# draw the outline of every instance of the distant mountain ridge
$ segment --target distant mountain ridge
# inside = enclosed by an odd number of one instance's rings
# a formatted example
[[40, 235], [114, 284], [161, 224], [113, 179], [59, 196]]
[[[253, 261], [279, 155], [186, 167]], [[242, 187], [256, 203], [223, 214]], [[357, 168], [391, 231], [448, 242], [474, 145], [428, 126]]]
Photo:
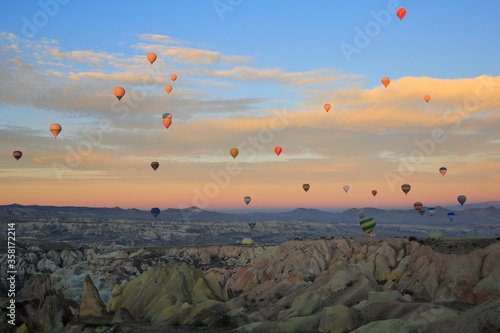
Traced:
[[[0, 218], [11, 219], [19, 218], [24, 219], [38, 219], [51, 218], [70, 219], [81, 218], [112, 219], [154, 220], [159, 222], [164, 221], [239, 222], [292, 221], [337, 222], [355, 221], [359, 220], [359, 214], [389, 223], [444, 224], [487, 224], [500, 222], [500, 209], [491, 205], [484, 208], [465, 208], [461, 210], [451, 210], [440, 206], [436, 207], [435, 216], [431, 216], [426, 212], [422, 217], [413, 209], [404, 210], [398, 209], [391, 209], [387, 210], [369, 207], [365, 208], [353, 208], [340, 212], [334, 213], [311, 208], [299, 208], [286, 212], [262, 212], [240, 213], [228, 213], [205, 210], [194, 206], [184, 209], [169, 208], [161, 211], [160, 215], [155, 219], [151, 216], [150, 212], [133, 208], [129, 209], [123, 209], [119, 207], [109, 208], [65, 206], [61, 207], [55, 206], [47, 206], [11, 204], [0, 206]], [[452, 211], [457, 215], [452, 222], [448, 219], [447, 214]], [[497, 200], [490, 203], [500, 203]]]

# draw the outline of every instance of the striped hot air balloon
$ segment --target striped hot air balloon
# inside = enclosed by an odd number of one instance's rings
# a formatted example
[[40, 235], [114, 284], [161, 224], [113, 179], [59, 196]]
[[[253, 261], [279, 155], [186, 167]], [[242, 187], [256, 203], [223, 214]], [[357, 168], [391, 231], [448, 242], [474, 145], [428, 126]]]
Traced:
[[401, 187], [402, 191], [406, 194], [405, 195], [410, 191], [411, 187], [409, 184], [403, 184]]
[[366, 235], [370, 235], [374, 229], [376, 225], [376, 221], [372, 218], [370, 217], [366, 217], [368, 218], [362, 218], [359, 223], [361, 228], [365, 233]]

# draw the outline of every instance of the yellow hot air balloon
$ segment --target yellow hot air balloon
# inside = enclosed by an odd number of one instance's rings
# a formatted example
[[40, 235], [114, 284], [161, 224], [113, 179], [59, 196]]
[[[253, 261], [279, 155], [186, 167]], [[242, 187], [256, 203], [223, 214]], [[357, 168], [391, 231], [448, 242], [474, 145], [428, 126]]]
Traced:
[[390, 79], [386, 77], [384, 77], [381, 81], [384, 86], [387, 87], [390, 82]]
[[429, 95], [425, 95], [424, 98], [424, 100], [428, 103], [431, 97]]
[[231, 150], [230, 148], [230, 153], [233, 158], [235, 159], [238, 154], [239, 154], [239, 150], [236, 148], [232, 148]]
[[176, 74], [172, 74], [171, 76], [170, 74], [170, 78], [173, 82], [174, 81], [177, 79], [177, 75]]
[[55, 139], [61, 131], [62, 130], [62, 126], [58, 124], [54, 123], [55, 124], [51, 124], [49, 128], [52, 133], [54, 136]]
[[172, 90], [172, 87], [170, 85], [166, 85], [168, 86], [165, 86], [165, 90], [169, 95]]
[[117, 87], [115, 88], [114, 89], [114, 94], [117, 98], [119, 101], [123, 97], [125, 93], [125, 89], [121, 87]]
[[149, 53], [147, 56], [148, 61], [152, 64], [154, 63], [157, 58], [156, 54], [154, 53]]

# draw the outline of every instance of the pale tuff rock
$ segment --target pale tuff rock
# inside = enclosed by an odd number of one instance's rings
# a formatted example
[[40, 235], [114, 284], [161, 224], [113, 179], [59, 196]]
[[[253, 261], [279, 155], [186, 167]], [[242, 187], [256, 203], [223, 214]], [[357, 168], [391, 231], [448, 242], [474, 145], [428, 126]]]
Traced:
[[127, 308], [134, 318], [144, 318], [149, 320], [155, 325], [171, 325], [185, 323], [187, 319], [204, 322], [203, 316], [212, 311], [219, 317], [229, 310], [222, 302], [227, 301], [227, 295], [219, 284], [214, 273], [204, 274], [199, 270], [194, 269], [183, 263], [176, 263], [157, 267], [144, 273], [139, 277], [130, 281], [120, 294], [115, 295], [108, 304], [108, 311], [114, 312], [121, 307]]
[[84, 281], [83, 292], [81, 301], [80, 305], [80, 309], [79, 313], [80, 317], [84, 317], [88, 316], [95, 317], [101, 317], [107, 314], [106, 311], [106, 307], [100, 296], [89, 275], [87, 275]]
[[323, 308], [319, 325], [319, 331], [323, 333], [341, 333], [350, 331], [359, 326], [361, 322], [361, 316], [359, 312], [348, 307], [343, 305], [335, 305], [337, 306], [327, 307]]
[[61, 291], [58, 290], [56, 293], [47, 295], [42, 297], [33, 322], [27, 324], [30, 331], [49, 333], [61, 331], [70, 319], [72, 316], [71, 312], [67, 304]]

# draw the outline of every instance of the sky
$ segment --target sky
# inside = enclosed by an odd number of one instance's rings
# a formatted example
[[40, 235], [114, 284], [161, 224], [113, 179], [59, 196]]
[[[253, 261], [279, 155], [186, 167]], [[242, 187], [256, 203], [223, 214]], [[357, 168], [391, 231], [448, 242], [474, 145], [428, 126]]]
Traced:
[[[130, 2], [116, 1], [42, 0], [4, 3], [0, 15], [0, 204], [111, 207], [150, 209], [197, 207], [209, 210], [256, 210], [306, 208], [337, 210], [354, 207], [409, 208], [418, 200], [426, 207], [457, 205], [457, 195], [467, 195], [466, 204], [500, 200], [500, 66], [499, 1], [333, 1], [203, 0]], [[55, 140], [48, 128], [53, 123], [61, 124], [62, 130]], [[172, 113], [172, 124], [167, 130], [162, 123], [162, 113]], [[124, 87], [126, 94], [120, 101], [112, 94], [115, 87]], [[394, 11], [404, 7], [408, 12], [401, 21]], [[11, 155], [16, 149], [24, 153], [19, 162]], [[145, 55], [155, 53], [158, 59], [151, 65]], [[407, 196], [401, 190], [402, 183], [412, 185]], [[238, 147], [239, 155], [233, 159], [228, 150]], [[385, 76], [391, 80], [386, 88], [380, 82]], [[153, 160], [161, 164], [155, 172], [150, 165]], [[444, 177], [439, 172], [440, 166], [449, 169]], [[283, 151], [279, 157], [273, 151], [278, 145]], [[245, 196], [253, 198], [248, 207], [243, 200]], [[173, 86], [170, 94], [165, 93], [165, 85]], [[301, 185], [311, 184], [307, 194]], [[331, 104], [331, 110], [325, 111], [324, 104]]]

